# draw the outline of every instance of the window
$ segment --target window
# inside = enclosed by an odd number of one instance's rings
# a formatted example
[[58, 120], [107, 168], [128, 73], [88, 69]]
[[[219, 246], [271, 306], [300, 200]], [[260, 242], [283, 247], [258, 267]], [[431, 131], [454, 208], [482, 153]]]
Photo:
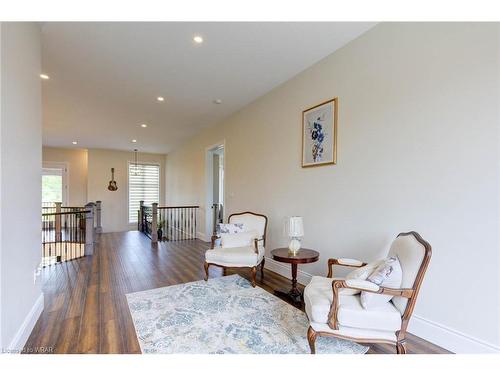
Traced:
[[141, 200], [143, 200], [145, 205], [150, 205], [153, 203], [159, 203], [160, 189], [160, 169], [159, 165], [151, 164], [142, 164], [129, 163], [128, 178], [129, 200], [129, 223], [136, 223]]
[[42, 173], [42, 204], [46, 204], [50, 203], [59, 202], [66, 204], [66, 167], [61, 167], [53, 166], [44, 166]]

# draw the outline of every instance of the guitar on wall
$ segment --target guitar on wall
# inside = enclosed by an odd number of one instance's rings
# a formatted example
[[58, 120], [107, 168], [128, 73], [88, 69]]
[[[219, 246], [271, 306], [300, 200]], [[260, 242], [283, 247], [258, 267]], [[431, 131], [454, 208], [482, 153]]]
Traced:
[[113, 191], [119, 190], [118, 189], [117, 184], [114, 178], [114, 168], [111, 168], [111, 170], [112, 176], [110, 182], [109, 180], [108, 190]]

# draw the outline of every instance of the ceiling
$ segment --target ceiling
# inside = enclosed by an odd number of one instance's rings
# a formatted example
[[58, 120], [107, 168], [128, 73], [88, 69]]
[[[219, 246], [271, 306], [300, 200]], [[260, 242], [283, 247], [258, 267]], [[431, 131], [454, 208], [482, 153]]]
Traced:
[[[51, 78], [43, 81], [43, 144], [49, 146], [120, 149], [127, 150], [138, 149], [144, 152], [167, 153], [201, 129], [215, 124], [373, 27], [375, 23], [242, 23], [106, 22], [102, 23], [78, 22], [65, 23], [49, 22], [42, 25], [42, 70]], [[192, 40], [195, 35], [201, 35], [205, 41], [199, 45]], [[157, 96], [165, 97], [165, 102], [157, 102]], [[220, 98], [221, 104], [213, 103]], [[140, 127], [144, 122], [148, 128]]]

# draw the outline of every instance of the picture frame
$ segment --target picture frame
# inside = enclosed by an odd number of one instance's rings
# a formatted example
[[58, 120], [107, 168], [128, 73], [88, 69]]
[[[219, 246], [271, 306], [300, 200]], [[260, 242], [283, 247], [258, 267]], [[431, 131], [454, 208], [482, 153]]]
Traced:
[[337, 163], [337, 140], [338, 106], [338, 97], [329, 100], [307, 109], [302, 112], [302, 166], [303, 168], [335, 164]]

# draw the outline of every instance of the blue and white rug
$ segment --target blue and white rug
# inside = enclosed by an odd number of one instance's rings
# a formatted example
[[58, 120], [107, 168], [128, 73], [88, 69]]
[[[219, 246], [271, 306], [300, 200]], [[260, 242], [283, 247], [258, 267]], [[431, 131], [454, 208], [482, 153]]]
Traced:
[[[128, 305], [131, 312], [142, 353], [177, 353], [200, 354], [214, 353], [257, 354], [306, 354], [310, 353], [306, 335], [308, 321], [306, 315], [300, 310], [283, 301], [259, 287], [253, 288], [247, 280], [237, 275], [223, 277], [177, 285], [127, 294]], [[317, 353], [364, 354], [369, 348], [351, 342], [332, 338], [318, 337], [316, 344]]]

